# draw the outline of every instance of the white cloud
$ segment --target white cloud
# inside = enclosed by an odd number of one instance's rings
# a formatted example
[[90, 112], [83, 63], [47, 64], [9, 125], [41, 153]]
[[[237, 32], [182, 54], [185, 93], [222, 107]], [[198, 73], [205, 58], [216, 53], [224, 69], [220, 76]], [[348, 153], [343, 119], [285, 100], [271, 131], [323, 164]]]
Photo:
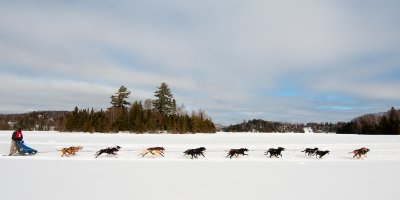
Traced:
[[[231, 123], [246, 117], [243, 113], [260, 113], [255, 115], [273, 120], [312, 121], [346, 119], [355, 114], [350, 112], [324, 113], [316, 108], [333, 103], [308, 98], [331, 93], [339, 93], [356, 99], [357, 103], [364, 107], [377, 107], [385, 109], [400, 99], [399, 95], [395, 93], [400, 78], [395, 76], [391, 81], [383, 80], [379, 77], [392, 71], [399, 74], [400, 32], [398, 2], [387, 3], [366, 1], [361, 4], [344, 1], [327, 2], [303, 1], [224, 1], [220, 2], [210, 1], [195, 2], [179, 1], [144, 2], [140, 1], [95, 2], [77, 2], [66, 4], [60, 2], [42, 1], [33, 3], [2, 2], [0, 8], [0, 71], [3, 77], [0, 81], [3, 93], [8, 97], [0, 101], [3, 106], [19, 110], [12, 99], [23, 96], [31, 103], [23, 102], [17, 103], [22, 109], [35, 107], [68, 109], [71, 105], [96, 105], [100, 107], [108, 105], [108, 97], [121, 85], [127, 86], [138, 99], [150, 98], [161, 82], [167, 82], [175, 93], [178, 100], [193, 109], [204, 108], [218, 123]], [[270, 96], [271, 92], [283, 88], [290, 83], [298, 91], [293, 98]], [[48, 91], [47, 98], [43, 98], [31, 91]], [[11, 78], [18, 80], [18, 84], [12, 83]], [[51, 100], [53, 94], [61, 98]], [[343, 102], [333, 102], [342, 106]], [[104, 102], [100, 96], [106, 96]]]

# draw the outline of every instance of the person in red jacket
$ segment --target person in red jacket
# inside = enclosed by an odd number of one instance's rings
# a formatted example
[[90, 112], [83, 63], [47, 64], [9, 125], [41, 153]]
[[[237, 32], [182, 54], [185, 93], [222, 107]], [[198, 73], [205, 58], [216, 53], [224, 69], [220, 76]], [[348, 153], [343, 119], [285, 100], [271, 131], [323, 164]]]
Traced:
[[19, 127], [17, 130], [13, 132], [11, 139], [10, 154], [9, 154], [10, 156], [14, 154], [17, 150], [16, 141], [21, 141], [23, 140], [23, 136], [22, 131]]

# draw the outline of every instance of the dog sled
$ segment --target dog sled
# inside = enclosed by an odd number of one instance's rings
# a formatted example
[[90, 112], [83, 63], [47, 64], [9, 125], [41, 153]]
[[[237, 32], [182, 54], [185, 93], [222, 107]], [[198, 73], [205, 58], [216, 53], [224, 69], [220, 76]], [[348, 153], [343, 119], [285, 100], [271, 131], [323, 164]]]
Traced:
[[17, 153], [14, 155], [20, 156], [31, 155], [35, 155], [37, 152], [38, 151], [34, 149], [26, 145], [25, 145], [24, 141], [16, 141], [16, 143]]

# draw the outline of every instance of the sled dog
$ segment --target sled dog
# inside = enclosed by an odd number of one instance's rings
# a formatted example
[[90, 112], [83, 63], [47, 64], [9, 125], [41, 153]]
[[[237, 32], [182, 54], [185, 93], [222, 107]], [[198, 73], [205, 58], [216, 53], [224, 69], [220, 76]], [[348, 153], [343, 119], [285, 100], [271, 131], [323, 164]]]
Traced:
[[162, 156], [163, 157], [165, 156], [163, 155], [165, 150], [165, 148], [161, 147], [152, 147], [150, 148], [145, 149], [137, 156], [142, 156], [143, 158], [146, 154], [151, 153], [152, 155], [156, 155], [157, 154]]
[[367, 157], [366, 155], [369, 151], [369, 149], [365, 147], [362, 147], [362, 148], [354, 150], [353, 152], [349, 152], [349, 153], [353, 153], [354, 154], [353, 158], [355, 158], [359, 159], [363, 157], [365, 158]]
[[315, 152], [320, 149], [316, 148], [307, 148], [304, 150], [300, 152], [305, 152], [305, 155], [311, 156], [315, 155]]
[[246, 148], [241, 148], [239, 149], [231, 149], [229, 150], [227, 156], [225, 157], [229, 157], [231, 159], [233, 156], [238, 157], [240, 155], [244, 155], [242, 156], [247, 155], [247, 156], [249, 155], [244, 152], [250, 151]]
[[321, 158], [327, 154], [329, 154], [330, 151], [329, 150], [323, 151], [317, 150], [315, 153], [316, 157], [320, 156], [318, 157]]
[[281, 158], [282, 156], [281, 152], [285, 150], [283, 147], [278, 147], [277, 149], [273, 148], [271, 148], [267, 151], [266, 151], [264, 155], [268, 155], [269, 152], [270, 156], [268, 157], [272, 158], [270, 157], [275, 156], [277, 159], [279, 155]]
[[71, 155], [75, 156], [76, 155], [76, 151], [77, 152], [83, 148], [82, 146], [70, 146], [72, 147], [64, 148], [63, 148], [57, 151], [60, 151], [61, 155], [62, 158], [64, 155], [68, 157]]
[[118, 151], [119, 151], [121, 147], [119, 146], [115, 146], [117, 147], [109, 147], [104, 149], [100, 149], [100, 150], [96, 152], [95, 157], [96, 158], [102, 154], [105, 153], [109, 155], [111, 155], [116, 156]]
[[200, 148], [193, 149], [189, 149], [183, 152], [185, 156], [186, 155], [190, 155], [192, 160], [194, 158], [196, 158], [197, 160], [198, 156], [202, 155], [204, 157], [206, 156], [202, 153], [207, 150], [206, 149], [205, 147], [198, 147]]

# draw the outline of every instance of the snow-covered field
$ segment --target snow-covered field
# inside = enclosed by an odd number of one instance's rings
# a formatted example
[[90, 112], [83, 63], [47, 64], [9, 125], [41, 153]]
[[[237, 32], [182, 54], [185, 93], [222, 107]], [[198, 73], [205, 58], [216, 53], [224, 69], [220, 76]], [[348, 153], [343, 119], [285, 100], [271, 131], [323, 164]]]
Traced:
[[[279, 200], [310, 200], [314, 199], [333, 200], [353, 199], [374, 200], [400, 200], [399, 182], [400, 178], [400, 136], [374, 136], [319, 134], [273, 134], [251, 133], [231, 134], [227, 133], [186, 135], [126, 134], [99, 134], [44, 132], [34, 132], [24, 131], [24, 137], [27, 145], [40, 151], [36, 156], [14, 157], [0, 156], [0, 199], [20, 198], [34, 200], [50, 200], [85, 199], [108, 200], [112, 199], [127, 200], [162, 199], [175, 200], [192, 200], [235, 199], [260, 200], [270, 199]], [[329, 150], [332, 152], [322, 159], [310, 158], [300, 151], [308, 147], [318, 147], [323, 150]], [[166, 148], [165, 157], [153, 156], [137, 157], [143, 148], [161, 146]], [[207, 147], [206, 157], [192, 160], [181, 153], [190, 148], [196, 148], [201, 146]], [[118, 145], [122, 147], [117, 157], [102, 156], [94, 159], [94, 153], [99, 149]], [[0, 154], [8, 154], [10, 139], [12, 131], [0, 131]], [[225, 157], [228, 149], [242, 147], [249, 148], [249, 156], [230, 159]], [[78, 145], [85, 148], [74, 157], [61, 157], [57, 149]], [[371, 149], [366, 159], [362, 160], [353, 159], [349, 152], [364, 146]], [[265, 150], [279, 146], [286, 148], [282, 158], [270, 158], [263, 155]]]

